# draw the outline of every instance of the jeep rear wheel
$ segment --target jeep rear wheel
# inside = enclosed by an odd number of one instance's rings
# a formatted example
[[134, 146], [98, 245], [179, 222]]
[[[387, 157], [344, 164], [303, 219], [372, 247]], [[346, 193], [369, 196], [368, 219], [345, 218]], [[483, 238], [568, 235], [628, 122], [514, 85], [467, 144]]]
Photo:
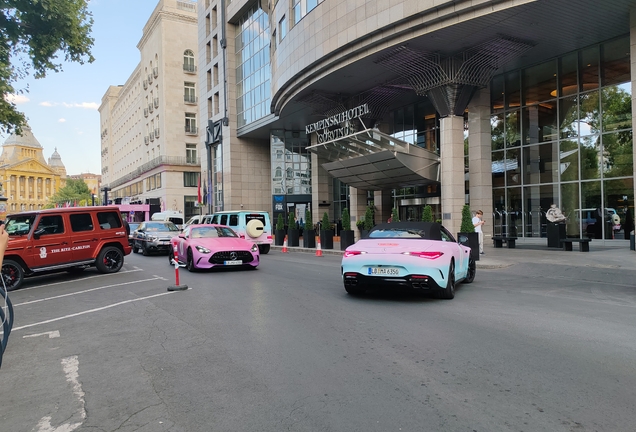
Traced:
[[113, 273], [118, 272], [122, 268], [124, 260], [124, 256], [121, 250], [116, 247], [112, 246], [107, 246], [101, 250], [98, 256], [95, 264], [98, 271], [102, 273]]
[[12, 291], [17, 289], [21, 287], [23, 283], [24, 279], [24, 271], [22, 267], [19, 263], [8, 259], [3, 261], [2, 270], [1, 274], [7, 291]]

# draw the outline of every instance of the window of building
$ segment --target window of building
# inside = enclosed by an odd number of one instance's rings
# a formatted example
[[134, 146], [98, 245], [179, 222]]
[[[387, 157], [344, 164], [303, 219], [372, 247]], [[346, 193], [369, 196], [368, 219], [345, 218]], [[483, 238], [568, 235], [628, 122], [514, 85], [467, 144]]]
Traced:
[[195, 144], [191, 144], [187, 143], [186, 146], [186, 163], [192, 164], [196, 163], [197, 159], [197, 145]]
[[187, 103], [196, 103], [196, 98], [195, 83], [193, 82], [184, 82], [184, 102]]
[[184, 187], [197, 187], [200, 174], [199, 172], [184, 172]]
[[195, 134], [197, 133], [196, 114], [192, 113], [186, 113], [185, 116], [185, 132], [188, 133]]
[[194, 52], [189, 49], [184, 51], [183, 66], [184, 71], [189, 72], [196, 72], [195, 59]]
[[293, 25], [295, 25], [306, 15], [319, 5], [323, 0], [293, 0], [292, 6], [293, 18]]
[[283, 16], [279, 22], [278, 30], [279, 34], [279, 41], [283, 41], [281, 40], [286, 36], [287, 32], [287, 21], [285, 16]]

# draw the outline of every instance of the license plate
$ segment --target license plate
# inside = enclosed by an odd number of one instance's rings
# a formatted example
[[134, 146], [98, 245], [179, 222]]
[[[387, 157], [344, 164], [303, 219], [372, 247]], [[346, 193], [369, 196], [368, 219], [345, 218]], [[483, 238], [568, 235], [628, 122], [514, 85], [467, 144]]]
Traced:
[[399, 268], [389, 267], [372, 267], [368, 268], [368, 275], [374, 275], [372, 276], [380, 275], [395, 276], [399, 276], [399, 272], [400, 274]]
[[232, 261], [224, 261], [224, 265], [242, 265], [242, 261], [240, 260], [236, 260]]
[[163, 245], [168, 245], [171, 243], [168, 241], [160, 241], [160, 244]]

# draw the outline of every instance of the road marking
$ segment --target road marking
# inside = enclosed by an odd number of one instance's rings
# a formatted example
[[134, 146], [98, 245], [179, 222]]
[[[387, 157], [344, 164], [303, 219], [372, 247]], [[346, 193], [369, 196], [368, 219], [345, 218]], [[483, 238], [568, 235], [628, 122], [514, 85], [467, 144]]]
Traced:
[[152, 278], [150, 279], [146, 279], [127, 282], [123, 282], [118, 284], [114, 284], [75, 292], [71, 293], [64, 294], [56, 296], [39, 299], [21, 303], [15, 304], [13, 305], [14, 307], [30, 304], [36, 303], [49, 300], [57, 299], [70, 296], [108, 288], [126, 285], [155, 280], [160, 278]]
[[70, 432], [76, 429], [82, 425], [87, 416], [85, 408], [85, 404], [84, 393], [78, 379], [79, 362], [77, 355], [63, 359], [61, 361], [67, 381], [72, 384], [73, 392], [77, 397], [80, 405], [79, 416], [81, 420], [77, 423], [65, 423], [55, 428], [50, 424], [52, 417], [50, 416], [46, 416], [41, 419], [37, 426], [38, 428], [38, 432]]
[[60, 335], [59, 331], [50, 331], [52, 332], [47, 332], [35, 334], [32, 334], [23, 336], [23, 338], [29, 338], [43, 336], [48, 335], [49, 337], [49, 339], [54, 338], [58, 338], [61, 336]]
[[[18, 291], [21, 292], [34, 289], [63, 284], [66, 284], [74, 282], [84, 281], [89, 279], [98, 278], [104, 277], [113, 275], [112, 274], [102, 274], [75, 279], [68, 280], [41, 285], [23, 288]], [[144, 269], [135, 268], [135, 270], [121, 271], [116, 274], [122, 274], [142, 271]]]
[[26, 325], [18, 327], [14, 327], [12, 331], [22, 330], [23, 329], [58, 321], [65, 319], [83, 315], [108, 309], [114, 307], [134, 302], [176, 293], [178, 291], [171, 291], [162, 293], [140, 298], [124, 301], [110, 305], [81, 312], [60, 317], [48, 320]]

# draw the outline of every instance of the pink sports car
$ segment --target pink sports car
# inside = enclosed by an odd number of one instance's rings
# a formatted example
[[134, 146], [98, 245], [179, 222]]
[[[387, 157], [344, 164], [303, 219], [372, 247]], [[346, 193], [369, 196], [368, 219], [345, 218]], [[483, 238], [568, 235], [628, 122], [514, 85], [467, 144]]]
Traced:
[[[187, 227], [176, 237], [172, 238], [172, 245], [176, 242], [178, 259], [180, 263], [185, 263], [188, 270], [192, 272], [198, 269], [208, 269], [216, 267], [242, 267], [255, 268], [259, 265], [260, 259], [258, 245], [250, 241], [240, 238], [237, 233], [227, 226], [211, 224], [191, 225]], [[174, 257], [174, 253], [169, 255], [171, 264]]]

